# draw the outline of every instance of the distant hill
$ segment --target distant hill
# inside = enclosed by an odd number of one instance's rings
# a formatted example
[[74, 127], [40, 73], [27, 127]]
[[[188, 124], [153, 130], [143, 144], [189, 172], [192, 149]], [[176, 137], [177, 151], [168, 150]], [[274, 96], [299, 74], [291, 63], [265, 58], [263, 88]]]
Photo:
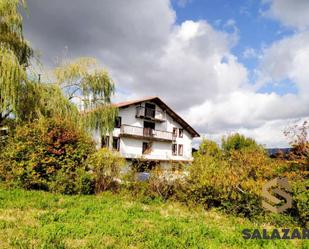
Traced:
[[266, 150], [270, 156], [274, 156], [279, 153], [281, 153], [286, 154], [290, 152], [291, 148], [270, 148], [266, 149]]

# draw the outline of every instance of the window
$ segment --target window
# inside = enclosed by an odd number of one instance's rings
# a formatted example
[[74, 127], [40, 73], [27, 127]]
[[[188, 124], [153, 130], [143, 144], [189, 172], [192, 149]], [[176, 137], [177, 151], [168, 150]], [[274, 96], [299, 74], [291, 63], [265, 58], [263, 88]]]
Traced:
[[106, 147], [110, 146], [109, 145], [109, 136], [103, 137], [105, 136], [102, 136], [101, 141], [101, 148]]
[[177, 137], [177, 128], [175, 126], [173, 129], [173, 137]]
[[113, 145], [112, 143], [113, 149], [114, 149], [118, 151], [119, 151], [120, 147], [120, 138], [117, 137], [113, 137]]
[[178, 146], [178, 155], [181, 156], [183, 155], [183, 146], [184, 145], [180, 144]]
[[121, 126], [121, 118], [119, 115], [117, 118], [116, 116], [115, 123], [115, 128], [120, 128]]
[[175, 155], [176, 157], [177, 153], [177, 144], [172, 144], [172, 155]]
[[148, 142], [143, 142], [142, 149], [142, 154], [150, 154], [151, 150], [152, 144]]
[[179, 137], [182, 138], [183, 136], [183, 129], [181, 128], [179, 128]]
[[151, 118], [155, 118], [155, 105], [151, 103], [145, 103], [145, 117]]

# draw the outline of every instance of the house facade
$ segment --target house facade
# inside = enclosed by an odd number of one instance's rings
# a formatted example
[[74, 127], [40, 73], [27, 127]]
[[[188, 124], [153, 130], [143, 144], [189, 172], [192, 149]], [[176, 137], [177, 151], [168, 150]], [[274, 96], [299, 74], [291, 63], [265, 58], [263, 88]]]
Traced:
[[146, 160], [160, 162], [192, 162], [192, 141], [194, 137], [199, 137], [199, 134], [185, 121], [169, 107], [158, 97], [150, 97], [138, 100], [123, 102], [115, 104], [119, 109], [119, 114], [116, 120], [115, 127], [111, 135], [104, 138], [96, 137], [96, 141], [101, 147], [110, 146], [119, 151], [121, 155], [128, 160], [140, 159], [142, 158]]

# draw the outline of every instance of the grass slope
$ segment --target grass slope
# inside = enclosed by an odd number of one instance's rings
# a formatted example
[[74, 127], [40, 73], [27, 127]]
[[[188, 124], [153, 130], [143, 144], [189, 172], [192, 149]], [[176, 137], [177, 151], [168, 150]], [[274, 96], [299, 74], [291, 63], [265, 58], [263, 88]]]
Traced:
[[198, 208], [192, 210], [178, 203], [144, 202], [140, 200], [133, 200], [123, 195], [116, 195], [105, 193], [99, 196], [64, 196], [42, 192], [18, 190], [8, 190], [0, 189], [0, 248], [129, 248], [309, 248], [308, 242], [294, 241], [269, 241], [265, 240], [253, 241], [243, 240], [241, 232], [243, 228], [256, 228], [256, 226], [245, 219], [230, 217], [215, 211], [206, 212]]

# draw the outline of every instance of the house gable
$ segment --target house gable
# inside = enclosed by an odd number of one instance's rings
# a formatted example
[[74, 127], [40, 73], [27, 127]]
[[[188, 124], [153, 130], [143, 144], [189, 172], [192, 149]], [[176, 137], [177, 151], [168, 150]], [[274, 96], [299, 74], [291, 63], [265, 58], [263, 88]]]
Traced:
[[170, 117], [176, 122], [192, 136], [192, 138], [196, 137], [200, 137], [199, 133], [195, 131], [193, 127], [192, 127], [182, 118], [158, 97], [147, 97], [142, 99], [130, 101], [122, 102], [116, 104], [114, 105], [120, 109], [127, 108], [130, 106], [138, 106], [147, 103], [152, 103], [159, 107], [162, 113], [166, 113]]

